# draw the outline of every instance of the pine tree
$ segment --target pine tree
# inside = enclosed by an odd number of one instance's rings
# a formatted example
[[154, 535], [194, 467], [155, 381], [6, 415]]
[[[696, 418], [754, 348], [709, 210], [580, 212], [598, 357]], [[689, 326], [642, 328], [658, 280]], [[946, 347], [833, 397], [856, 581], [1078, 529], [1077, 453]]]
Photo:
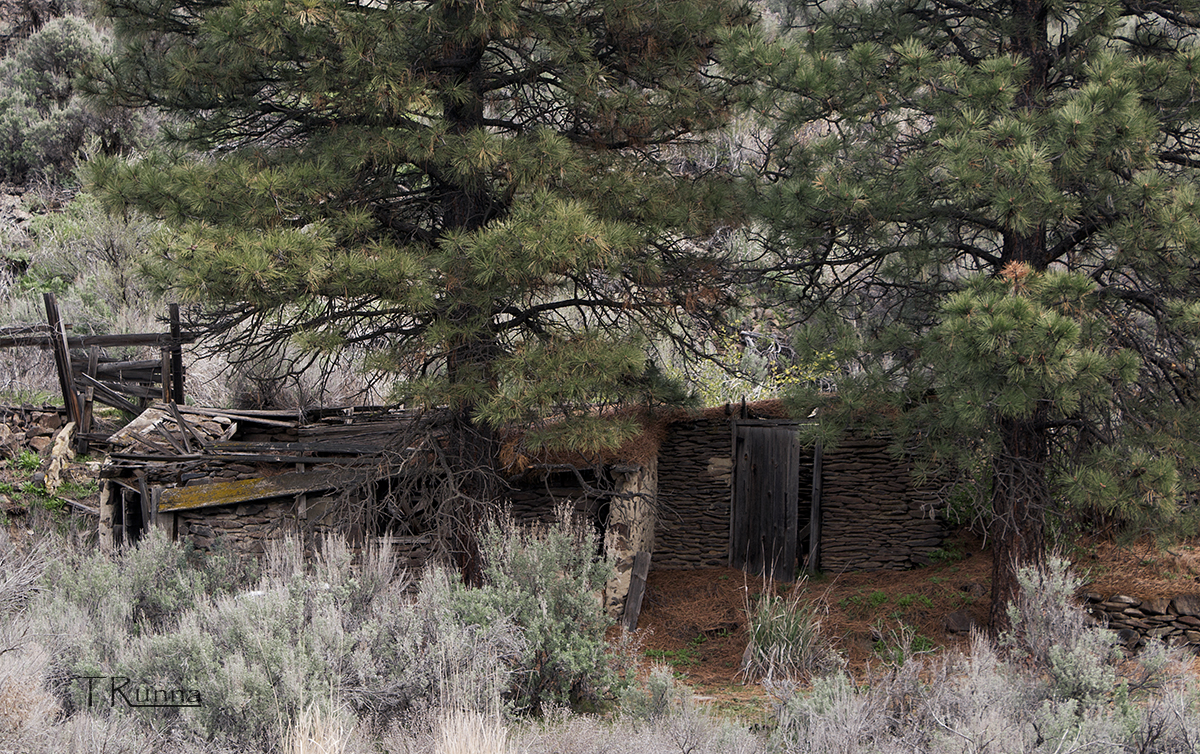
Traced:
[[687, 341], [692, 323], [716, 316], [730, 294], [722, 278], [725, 254], [708, 240], [731, 216], [727, 177], [703, 156], [702, 141], [728, 117], [727, 87], [711, 75], [715, 37], [746, 14], [733, 2], [582, 0], [103, 0], [124, 47], [92, 75], [92, 89], [111, 103], [165, 110], [185, 124], [172, 134], [187, 151], [93, 164], [92, 178], [111, 211], [134, 207], [162, 219], [173, 229], [147, 270], [162, 288], [207, 305], [207, 331], [233, 335], [240, 353], [270, 353], [287, 341], [316, 353], [371, 352], [371, 365], [397, 374], [399, 395], [454, 413], [449, 454], [458, 473], [481, 472], [467, 496], [485, 502], [495, 497], [496, 428], [564, 416], [575, 420], [541, 424], [529, 437], [534, 444], [591, 449], [619, 442], [633, 424], [600, 421], [593, 408], [647, 400], [658, 386], [646, 357], [653, 342]]
[[1071, 511], [1081, 520], [1115, 521], [1153, 529], [1179, 520], [1197, 471], [1196, 396], [1200, 230], [1196, 178], [1200, 162], [1200, 88], [1200, 5], [1189, 3], [883, 0], [876, 3], [791, 3], [793, 23], [769, 41], [735, 34], [736, 67], [761, 72], [761, 86], [746, 100], [768, 127], [761, 176], [750, 189], [772, 258], [764, 274], [788, 287], [805, 342], [825, 347], [839, 341], [848, 367], [840, 385], [842, 412], [900, 417], [928, 461], [954, 463], [988, 488], [980, 499], [995, 549], [992, 620], [999, 627], [1015, 587], [1015, 565], [1043, 559], [1048, 525], [1060, 526]]

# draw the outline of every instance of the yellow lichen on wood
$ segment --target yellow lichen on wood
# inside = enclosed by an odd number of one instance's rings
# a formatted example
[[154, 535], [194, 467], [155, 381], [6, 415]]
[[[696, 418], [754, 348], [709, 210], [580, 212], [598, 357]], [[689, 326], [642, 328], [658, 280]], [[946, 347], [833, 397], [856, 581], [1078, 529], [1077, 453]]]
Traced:
[[240, 503], [258, 500], [347, 487], [366, 482], [366, 475], [340, 469], [331, 471], [285, 473], [273, 476], [166, 489], [162, 492], [158, 508], [159, 512], [166, 512]]

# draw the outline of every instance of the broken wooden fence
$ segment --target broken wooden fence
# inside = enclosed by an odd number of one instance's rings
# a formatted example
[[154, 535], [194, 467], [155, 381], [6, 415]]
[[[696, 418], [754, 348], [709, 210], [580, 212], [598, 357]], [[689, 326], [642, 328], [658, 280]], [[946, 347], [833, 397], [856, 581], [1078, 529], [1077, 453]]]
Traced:
[[[132, 416], [137, 415], [152, 399], [184, 403], [184, 370], [182, 360], [182, 345], [195, 340], [194, 334], [182, 332], [177, 303], [168, 306], [169, 333], [153, 333], [90, 335], [69, 335], [70, 326], [63, 322], [53, 293], [45, 293], [44, 299], [47, 315], [46, 325], [23, 325], [0, 328], [0, 348], [29, 347], [49, 348], [53, 351], [59, 383], [69, 421], [75, 422], [79, 452], [87, 452], [89, 442], [102, 441], [108, 436], [92, 434], [93, 407], [96, 401], [123, 411]], [[103, 348], [148, 347], [160, 348], [161, 358], [148, 360], [126, 360], [105, 356]]]

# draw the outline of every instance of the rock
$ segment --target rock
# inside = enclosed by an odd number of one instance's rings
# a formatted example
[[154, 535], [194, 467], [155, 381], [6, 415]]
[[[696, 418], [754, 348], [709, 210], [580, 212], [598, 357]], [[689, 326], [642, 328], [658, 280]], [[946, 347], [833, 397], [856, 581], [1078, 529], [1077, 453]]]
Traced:
[[52, 432], [62, 426], [62, 417], [56, 412], [51, 413], [46, 413], [38, 414], [35, 419], [35, 424], [43, 428]]
[[38, 437], [49, 437], [53, 435], [54, 430], [36, 424], [29, 427], [24, 434], [26, 441], [29, 442]]
[[52, 439], [49, 434], [46, 435], [33, 437], [28, 440], [28, 444], [32, 450], [39, 454], [41, 454], [47, 450], [52, 444]]
[[1169, 598], [1152, 598], [1141, 603], [1140, 608], [1144, 613], [1154, 615], [1161, 615], [1169, 612], [1170, 602]]
[[1103, 601], [1103, 600], [1100, 594], [1093, 592], [1088, 592], [1082, 595], [1082, 597], [1086, 602], [1091, 603], [1098, 603]]
[[975, 582], [971, 582], [962, 586], [961, 591], [965, 592], [970, 596], [974, 598], [981, 598], [988, 594], [987, 588], [980, 584]]
[[973, 616], [968, 612], [964, 610], [959, 610], [946, 615], [943, 622], [944, 627], [947, 633], [955, 635], [968, 634], [978, 626], [977, 622]]
[[1132, 647], [1141, 642], [1141, 637], [1138, 632], [1127, 628], [1117, 632], [1117, 642], [1127, 647]]
[[1126, 607], [1135, 607], [1141, 604], [1141, 601], [1127, 595], [1115, 595], [1109, 598], [1108, 602], [1118, 604], [1122, 606], [1122, 609]]
[[1200, 628], [1200, 619], [1192, 615], [1180, 615], [1175, 622], [1183, 625], [1189, 628]]
[[1171, 612], [1181, 616], [1196, 616], [1200, 617], [1200, 595], [1192, 594], [1187, 595], [1176, 595], [1171, 602]]

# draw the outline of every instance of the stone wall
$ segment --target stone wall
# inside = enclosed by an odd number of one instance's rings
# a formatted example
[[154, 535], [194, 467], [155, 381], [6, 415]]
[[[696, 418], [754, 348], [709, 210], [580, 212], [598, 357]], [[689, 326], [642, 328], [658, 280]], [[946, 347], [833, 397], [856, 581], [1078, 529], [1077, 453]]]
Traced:
[[647, 464], [617, 467], [613, 469], [618, 494], [610, 501], [608, 523], [605, 534], [605, 549], [613, 559], [614, 575], [606, 584], [603, 596], [604, 609], [615, 618], [622, 613], [630, 587], [635, 555], [640, 551], [652, 550], [655, 533], [655, 499], [658, 486], [657, 459], [651, 458]]
[[1160, 639], [1172, 644], [1188, 645], [1200, 651], [1200, 594], [1177, 595], [1171, 598], [1166, 597], [1141, 599], [1125, 595], [1113, 595], [1105, 598], [1095, 592], [1084, 595], [1086, 609], [1097, 625], [1102, 625], [1118, 632], [1118, 641], [1129, 649], [1135, 649], [1149, 639]]
[[192, 542], [198, 550], [211, 550], [218, 540], [223, 540], [222, 545], [240, 553], [260, 555], [265, 552], [267, 541], [274, 539], [281, 539], [289, 535], [296, 536], [300, 530], [296, 503], [249, 503], [168, 514], [174, 516], [175, 536]]
[[729, 417], [687, 419], [672, 424], [660, 447], [658, 462], [658, 519], [656, 523], [652, 568], [669, 569], [697, 568], [728, 565], [728, 544], [730, 530], [731, 427]]
[[935, 515], [939, 501], [934, 488], [918, 489], [912, 485], [910, 464], [896, 459], [889, 453], [887, 441], [882, 439], [845, 440], [836, 450], [824, 453], [822, 467], [822, 521], [819, 568], [827, 572], [858, 570], [901, 570], [929, 563], [931, 553], [940, 547], [949, 530], [940, 516]]
[[[949, 528], [934, 514], [938, 501], [935, 489], [913, 489], [909, 465], [890, 456], [886, 439], [853, 439], [823, 454], [820, 569], [828, 571], [857, 570], [899, 570], [929, 563], [931, 553], [940, 548]], [[696, 568], [728, 565], [732, 429], [728, 416], [680, 420], [672, 425], [659, 450], [659, 504], [652, 567], [660, 569]], [[813, 457], [807, 448], [801, 455], [799, 495], [800, 530], [809, 522]], [[802, 535], [797, 552], [802, 564], [807, 554], [808, 537]]]

